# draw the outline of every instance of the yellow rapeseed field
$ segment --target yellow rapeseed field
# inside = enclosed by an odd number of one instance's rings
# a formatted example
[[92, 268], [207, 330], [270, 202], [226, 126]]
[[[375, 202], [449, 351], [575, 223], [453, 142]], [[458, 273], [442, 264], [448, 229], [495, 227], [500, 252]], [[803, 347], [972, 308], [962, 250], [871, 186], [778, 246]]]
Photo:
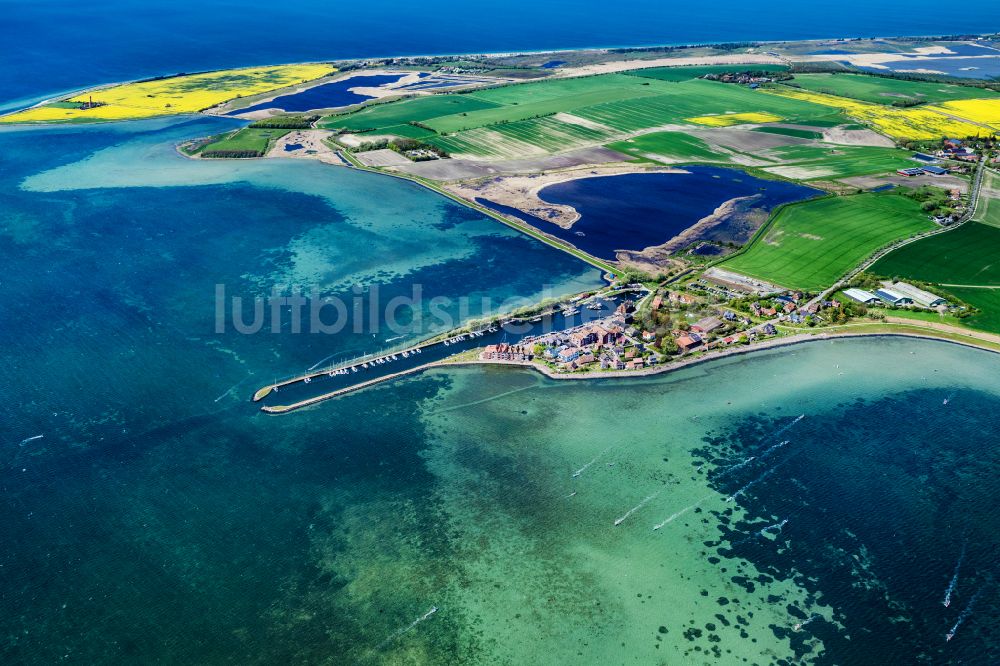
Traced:
[[967, 100], [945, 102], [938, 105], [927, 107], [928, 109], [958, 117], [977, 123], [987, 124], [1000, 131], [1000, 100], [990, 99], [969, 99]]
[[726, 127], [740, 124], [778, 122], [784, 119], [773, 114], [764, 112], [747, 112], [745, 113], [739, 113], [716, 115], [711, 115], [686, 118], [687, 121], [697, 124], [715, 127]]
[[[32, 108], [1, 117], [0, 122], [9, 123], [110, 121], [133, 119], [198, 112], [235, 98], [263, 93], [319, 78], [336, 70], [331, 65], [303, 64], [233, 69], [117, 85], [87, 92], [57, 103]], [[90, 98], [104, 104], [88, 109], [75, 107], [71, 104], [87, 102]]]
[[[871, 127], [877, 131], [897, 139], [911, 139], [918, 140], [942, 138], [946, 136], [965, 137], [992, 134], [991, 130], [981, 126], [953, 118], [932, 107], [899, 108], [871, 103], [787, 87], [769, 88], [763, 92], [841, 109], [850, 117]], [[950, 102], [946, 104], [960, 104], [963, 102]], [[960, 114], [952, 113], [955, 117]], [[978, 102], [982, 100], [969, 100]]]

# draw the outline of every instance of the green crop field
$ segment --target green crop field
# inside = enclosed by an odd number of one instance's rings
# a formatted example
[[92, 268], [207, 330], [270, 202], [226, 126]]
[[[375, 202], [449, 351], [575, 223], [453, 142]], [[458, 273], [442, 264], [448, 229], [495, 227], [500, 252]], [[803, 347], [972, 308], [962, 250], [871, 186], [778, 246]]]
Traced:
[[856, 74], [842, 73], [830, 74], [821, 73], [817, 74], [796, 74], [793, 80], [786, 82], [786, 84], [817, 92], [821, 92], [864, 101], [891, 105], [894, 101], [924, 101], [934, 103], [952, 100], [980, 98], [996, 98], [999, 94], [987, 89], [949, 84], [895, 79]]
[[365, 130], [379, 130], [389, 127], [451, 114], [472, 112], [497, 106], [493, 103], [468, 96], [443, 94], [423, 97], [395, 102], [377, 104], [353, 113], [325, 117], [318, 123], [319, 127], [331, 129], [343, 129], [356, 131]]
[[636, 157], [646, 159], [648, 155], [665, 157], [685, 161], [689, 160], [694, 161], [728, 162], [727, 156], [712, 150], [706, 142], [699, 138], [691, 136], [681, 132], [667, 131], [641, 135], [634, 138], [607, 144], [610, 149]]
[[756, 128], [754, 131], [789, 136], [797, 138], [821, 140], [823, 136], [821, 132], [805, 129], [785, 127], [777, 127], [765, 126]]
[[979, 204], [976, 214], [975, 220], [994, 227], [1000, 227], [1000, 175], [988, 170], [984, 176]]
[[201, 149], [200, 153], [209, 153], [219, 151], [263, 152], [267, 150], [270, 142], [285, 135], [292, 130], [272, 129], [243, 128], [214, 142], [206, 145]]
[[[694, 124], [686, 119], [711, 114], [768, 112], [790, 122], [805, 124], [834, 124], [844, 119], [838, 110], [804, 101], [764, 94], [746, 87], [696, 79], [669, 81], [647, 76], [612, 74], [576, 78], [545, 80], [486, 89], [463, 94], [441, 94], [375, 105], [353, 113], [327, 116], [318, 123], [321, 128], [392, 133], [428, 141], [459, 157], [506, 158], [546, 154], [625, 138], [628, 133], [675, 124]], [[684, 68], [690, 70], [684, 77], [706, 72], [713, 68]], [[421, 123], [419, 128], [408, 123]]]
[[879, 248], [895, 240], [933, 228], [934, 224], [927, 219], [916, 202], [894, 193], [871, 193], [847, 197], [833, 197], [789, 206], [781, 210], [762, 234], [757, 236], [745, 252], [725, 262], [723, 267], [787, 287], [816, 290], [829, 286]]
[[716, 114], [766, 112], [776, 115], [789, 122], [807, 124], [814, 119], [824, 119], [841, 118], [838, 111], [808, 102], [786, 98], [777, 103], [765, 98], [777, 96], [751, 90], [745, 87], [702, 80], [693, 80], [668, 85], [660, 88], [661, 94], [646, 97], [599, 104], [574, 111], [575, 115], [624, 131], [634, 131], [669, 124], [686, 122], [687, 118]]
[[775, 65], [762, 64], [758, 65], [717, 65], [670, 67], [656, 67], [629, 72], [628, 75], [671, 82], [680, 82], [695, 79], [708, 74], [720, 74], [728, 72], [756, 71], [773, 72], [788, 71], [788, 67], [784, 65]]
[[960, 320], [963, 325], [978, 329], [995, 333], [1000, 333], [1000, 289], [985, 289], [946, 287], [945, 289], [956, 297], [980, 310], [980, 313]]
[[[643, 89], [666, 87], [656, 82], [646, 81], [622, 74], [606, 74], [604, 75], [559, 79], [548, 79], [526, 83], [509, 85], [471, 92], [466, 95], [498, 105], [516, 105], [545, 102], [601, 92], [613, 98], [622, 94], [608, 92], [614, 90], [639, 91], [635, 94], [646, 94]], [[630, 97], [632, 93], [624, 93]]]
[[502, 105], [487, 109], [438, 117], [423, 122], [440, 133], [449, 133], [507, 122], [513, 122], [563, 112], [568, 112], [602, 103], [656, 95], [664, 84], [621, 75], [609, 75], [575, 79], [537, 82], [487, 90], [467, 95], [475, 99]]
[[954, 230], [907, 245], [889, 254], [874, 265], [870, 270], [876, 274], [921, 280], [927, 282], [966, 285], [991, 285], [1000, 286], [1000, 228], [976, 222], [969, 222]]
[[897, 149], [865, 146], [814, 145], [781, 146], [768, 152], [768, 156], [775, 158], [782, 164], [777, 167], [767, 167], [763, 170], [781, 174], [787, 165], [809, 170], [813, 173], [801, 172], [800, 177], [805, 180], [824, 179], [836, 179], [856, 176], [891, 172], [900, 168], [916, 166], [911, 152]]

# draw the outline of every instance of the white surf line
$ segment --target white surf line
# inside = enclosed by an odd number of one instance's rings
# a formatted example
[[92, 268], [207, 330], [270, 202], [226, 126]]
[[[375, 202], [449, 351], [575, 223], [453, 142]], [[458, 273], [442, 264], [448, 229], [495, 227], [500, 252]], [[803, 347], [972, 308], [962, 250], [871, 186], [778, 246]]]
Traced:
[[614, 521], [614, 525], [617, 526], [624, 522], [628, 517], [641, 508], [658, 495], [659, 491], [647, 497], [634, 507], [628, 511], [622, 516]]
[[426, 620], [438, 611], [437, 606], [432, 606], [429, 611], [416, 619], [406, 627], [398, 630], [385, 639], [377, 648], [381, 649], [388, 644], [414, 628], [420, 623]]
[[23, 447], [26, 443], [40, 439], [44, 438], [44, 435], [38, 435], [29, 437], [22, 440], [19, 444], [20, 447]]
[[655, 531], [660, 529], [674, 520], [701, 505], [705, 501], [714, 496], [715, 495], [707, 495], [694, 503], [676, 512], [666, 519], [656, 525], [652, 529]]
[[572, 475], [573, 479], [578, 477], [604, 455], [614, 447], [609, 446], [601, 452], [593, 459], [582, 467], [573, 473]]
[[432, 415], [478, 405], [510, 395], [532, 389], [537, 388], [537, 384], [514, 389], [495, 395], [475, 401], [427, 412], [427, 415]]

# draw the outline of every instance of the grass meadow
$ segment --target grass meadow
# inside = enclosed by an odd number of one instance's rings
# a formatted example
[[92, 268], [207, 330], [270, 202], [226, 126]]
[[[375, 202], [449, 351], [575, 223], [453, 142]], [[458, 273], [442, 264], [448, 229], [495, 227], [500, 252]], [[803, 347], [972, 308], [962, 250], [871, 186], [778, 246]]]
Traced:
[[950, 84], [896, 79], [859, 74], [841, 73], [817, 73], [813, 74], [796, 74], [793, 79], [785, 84], [806, 90], [834, 95], [875, 103], [889, 105], [899, 101], [937, 103], [946, 101], [979, 98], [995, 98], [1000, 99], [1000, 95], [988, 89]]
[[933, 228], [933, 223], [927, 219], [916, 202], [893, 193], [867, 194], [829, 198], [787, 206], [779, 211], [771, 222], [752, 242], [747, 250], [722, 264], [725, 268], [791, 288], [819, 290], [833, 283], [879, 248], [893, 241]]
[[871, 272], [883, 275], [915, 279], [927, 282], [964, 285], [979, 285], [1000, 286], [1000, 228], [977, 222], [969, 222], [954, 230], [910, 244], [895, 251], [883, 258], [871, 268]]

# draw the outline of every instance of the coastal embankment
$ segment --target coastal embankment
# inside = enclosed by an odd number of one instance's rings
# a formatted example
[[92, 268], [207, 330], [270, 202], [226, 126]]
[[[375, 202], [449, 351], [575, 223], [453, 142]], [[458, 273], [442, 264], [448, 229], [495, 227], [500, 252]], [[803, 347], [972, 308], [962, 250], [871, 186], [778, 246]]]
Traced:
[[1000, 354], [1000, 336], [944, 326], [929, 327], [899, 319], [886, 324], [872, 323], [850, 324], [815, 333], [801, 333], [772, 339], [748, 346], [731, 347], [688, 357], [665, 365], [639, 370], [575, 372], [557, 372], [544, 364], [531, 361], [513, 361], [455, 358], [438, 360], [285, 405], [270, 405], [262, 407], [261, 411], [271, 414], [283, 414], [313, 405], [401, 377], [440, 367], [475, 366], [499, 366], [532, 369], [553, 380], [610, 380], [646, 377], [670, 373], [704, 363], [757, 352], [813, 342], [869, 337], [900, 337], [935, 340]]

